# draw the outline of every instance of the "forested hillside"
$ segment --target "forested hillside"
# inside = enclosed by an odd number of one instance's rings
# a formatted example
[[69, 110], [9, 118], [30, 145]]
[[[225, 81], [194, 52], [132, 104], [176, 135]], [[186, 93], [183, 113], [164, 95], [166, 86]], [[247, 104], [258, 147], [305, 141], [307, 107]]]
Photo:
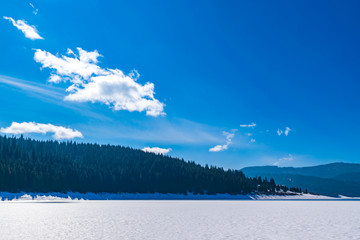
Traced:
[[190, 192], [202, 194], [228, 193], [233, 194], [247, 194], [253, 192], [272, 193], [281, 188], [275, 184], [273, 179], [269, 180], [258, 178], [247, 178], [240, 170], [225, 170], [221, 168], [205, 166], [166, 156], [149, 153], [127, 147], [108, 145], [69, 142], [43, 141], [12, 137], [0, 136], [0, 191], [65, 192], [69, 191], [86, 192], [106, 192], [151, 193], [155, 192], [164, 193], [185, 193]]
[[289, 187], [294, 187], [294, 186], [308, 189], [309, 191], [324, 195], [337, 197], [338, 195], [342, 195], [352, 197], [360, 197], [360, 164], [348, 163], [334, 163], [310, 167], [302, 167], [298, 168], [288, 167], [264, 166], [262, 167], [249, 167], [241, 169], [248, 177], [262, 176], [263, 177], [274, 178], [277, 183], [285, 185]]

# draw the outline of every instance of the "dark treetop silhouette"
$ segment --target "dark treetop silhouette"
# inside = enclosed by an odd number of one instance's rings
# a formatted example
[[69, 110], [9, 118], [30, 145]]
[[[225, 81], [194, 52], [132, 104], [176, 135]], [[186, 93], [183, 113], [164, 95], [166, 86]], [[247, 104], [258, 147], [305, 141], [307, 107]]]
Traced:
[[[214, 194], [218, 193], [241, 194], [248, 194], [252, 192], [265, 193], [273, 193], [281, 188], [286, 191], [286, 187], [276, 185], [273, 179], [247, 178], [240, 170], [225, 170], [221, 168], [210, 166], [202, 166], [196, 163], [166, 156], [149, 153], [127, 147], [84, 143], [34, 140], [30, 139], [0, 136], [0, 191], [63, 192], [107, 192], [116, 193], [120, 192], [137, 193], [176, 193], [185, 194], [189, 192], [197, 194]], [[291, 190], [299, 191], [295, 187]]]

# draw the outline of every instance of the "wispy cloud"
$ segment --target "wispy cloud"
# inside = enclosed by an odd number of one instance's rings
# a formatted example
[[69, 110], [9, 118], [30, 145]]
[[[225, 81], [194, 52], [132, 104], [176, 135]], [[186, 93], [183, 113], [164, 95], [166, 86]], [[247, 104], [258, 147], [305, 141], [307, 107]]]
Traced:
[[141, 143], [140, 147], [150, 143], [163, 146], [168, 144], [185, 146], [190, 147], [205, 147], [223, 141], [222, 137], [218, 136], [219, 128], [200, 123], [178, 118], [151, 118], [141, 121], [128, 119], [128, 121], [108, 121], [90, 125], [86, 124], [80, 126], [82, 130], [87, 133], [87, 137], [95, 139], [101, 135], [103, 140], [112, 141], [130, 142], [136, 144]]
[[230, 131], [232, 132], [228, 132], [224, 131], [223, 134], [226, 138], [226, 143], [223, 145], [217, 145], [209, 149], [209, 152], [217, 152], [227, 150], [230, 144], [232, 144], [232, 139], [234, 138], [236, 130], [238, 129], [234, 129]]
[[280, 136], [284, 133], [285, 136], [288, 136], [291, 130], [289, 127], [285, 127], [285, 130], [284, 131], [280, 129], [277, 130], [277, 135]]
[[67, 102], [62, 101], [64, 97], [63, 89], [48, 85], [20, 79], [2, 75], [0, 75], [0, 83], [8, 85], [14, 87], [15, 89], [19, 89], [28, 94], [43, 101], [47, 102], [71, 109], [75, 110], [83, 115], [99, 119], [107, 119], [109, 118], [99, 113], [93, 112], [88, 106], [71, 104]]
[[250, 139], [249, 143], [250, 142], [251, 143], [255, 143], [257, 141], [254, 139]]
[[294, 159], [293, 155], [292, 154], [288, 154], [288, 156], [280, 158], [278, 161], [273, 163], [274, 166], [278, 166], [286, 162], [293, 161]]
[[47, 86], [43, 84], [39, 84], [37, 83], [19, 79], [2, 75], [0, 75], [0, 83], [2, 83], [21, 89], [25, 91], [34, 93], [39, 94], [45, 96], [54, 98], [58, 100], [62, 99], [64, 95], [59, 92], [60, 89], [56, 89], [52, 87]]
[[115, 110], [126, 110], [131, 112], [136, 111], [142, 112], [145, 111], [148, 116], [155, 116], [165, 115], [164, 108], [164, 104], [154, 98], [154, 84], [147, 82], [144, 86], [136, 82], [141, 75], [135, 70], [126, 76], [120, 69], [104, 69], [98, 66], [98, 62], [97, 58], [101, 56], [97, 51], [88, 52], [80, 48], [77, 48], [79, 54], [77, 56], [72, 50], [68, 49], [67, 56], [56, 56], [46, 51], [37, 49], [34, 56], [35, 61], [41, 63], [43, 67], [53, 69], [53, 72], [48, 81], [55, 83], [70, 81], [71, 85], [65, 90], [70, 93], [64, 99], [68, 101], [83, 102], [98, 102], [106, 104]]
[[152, 147], [146, 147], [142, 149], [142, 151], [147, 152], [149, 152], [157, 154], [165, 154], [169, 153], [172, 149], [171, 148], [167, 148], [166, 150], [166, 148]]
[[253, 122], [249, 124], [241, 124], [240, 127], [242, 127], [253, 128], [257, 125]]
[[32, 122], [25, 122], [21, 123], [13, 122], [10, 127], [5, 128], [1, 128], [0, 131], [2, 133], [9, 134], [13, 134], [36, 133], [46, 134], [49, 133], [53, 133], [52, 137], [55, 139], [59, 140], [68, 139], [79, 138], [83, 138], [83, 137], [82, 133], [76, 130], [71, 129], [60, 126], [56, 126], [51, 124], [44, 124]]
[[15, 27], [23, 32], [26, 38], [28, 38], [32, 40], [38, 39], [42, 39], [44, 38], [39, 35], [38, 31], [35, 26], [28, 25], [26, 21], [22, 20], [16, 20], [16, 22], [13, 18], [4, 16], [3, 18], [10, 21]]
[[289, 136], [288, 135], [291, 130], [289, 127], [286, 127], [284, 132], [285, 136]]
[[38, 9], [34, 7], [35, 6], [31, 3], [28, 4], [33, 8], [33, 12], [36, 16], [38, 12]]

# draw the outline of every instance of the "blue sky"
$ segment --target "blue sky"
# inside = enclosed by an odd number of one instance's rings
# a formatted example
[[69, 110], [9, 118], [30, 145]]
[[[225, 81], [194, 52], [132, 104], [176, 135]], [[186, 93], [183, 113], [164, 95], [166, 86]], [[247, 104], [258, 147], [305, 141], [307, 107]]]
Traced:
[[25, 1], [0, 1], [0, 53], [0, 125], [2, 133], [10, 135], [22, 132], [27, 136], [42, 139], [71, 139], [77, 141], [119, 144], [136, 148], [159, 148], [173, 156], [228, 168], [258, 165], [300, 166], [321, 164], [335, 161], [360, 162], [360, 113], [359, 79], [360, 73], [360, 32], [358, 28], [360, 4], [356, 1], [307, 1], [299, 2], [277, 1], [146, 1], [67, 1], [43, 0]]

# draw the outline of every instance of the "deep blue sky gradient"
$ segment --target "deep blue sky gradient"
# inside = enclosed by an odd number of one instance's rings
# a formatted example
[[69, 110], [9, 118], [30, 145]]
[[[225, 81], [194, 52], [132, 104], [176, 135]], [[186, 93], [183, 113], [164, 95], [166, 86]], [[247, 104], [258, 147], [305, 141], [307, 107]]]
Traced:
[[[136, 68], [142, 76], [138, 81], [142, 83], [151, 82], [155, 84], [156, 98], [165, 103], [166, 116], [154, 118], [138, 112], [115, 111], [100, 103], [70, 103], [55, 98], [47, 97], [0, 82], [0, 127], [7, 127], [13, 122], [33, 121], [75, 128], [84, 134], [83, 141], [118, 144], [141, 148], [148, 146], [171, 147], [170, 155], [198, 162], [233, 168], [255, 165], [269, 165], [291, 154], [294, 160], [281, 162], [283, 166], [297, 166], [312, 165], [336, 161], [360, 162], [360, 94], [360, 46], [360, 1], [145, 1], [103, 1], [37, 0], [31, 1], [40, 12], [34, 15], [28, 1], [9, 1], [0, 1], [0, 15], [26, 20], [30, 24], [36, 26], [44, 40], [29, 40], [5, 19], [0, 19], [0, 75], [26, 81], [51, 89], [65, 96], [65, 86], [46, 83], [51, 71], [47, 69], [40, 70], [41, 64], [34, 62], [34, 49], [42, 49], [53, 53], [65, 54], [67, 48], [74, 49], [80, 47], [88, 51], [98, 50], [101, 55], [100, 66], [107, 68], [118, 68], [126, 73]], [[212, 154], [207, 150], [215, 145], [225, 143], [225, 138], [221, 132], [239, 128], [228, 150]], [[293, 129], [288, 136], [277, 136], [276, 130], [287, 126]], [[247, 124], [254, 122], [258, 125], [253, 129], [240, 128], [239, 124]], [[248, 132], [253, 133], [257, 143], [249, 144]], [[39, 138], [51, 138], [35, 134], [29, 136]]]

